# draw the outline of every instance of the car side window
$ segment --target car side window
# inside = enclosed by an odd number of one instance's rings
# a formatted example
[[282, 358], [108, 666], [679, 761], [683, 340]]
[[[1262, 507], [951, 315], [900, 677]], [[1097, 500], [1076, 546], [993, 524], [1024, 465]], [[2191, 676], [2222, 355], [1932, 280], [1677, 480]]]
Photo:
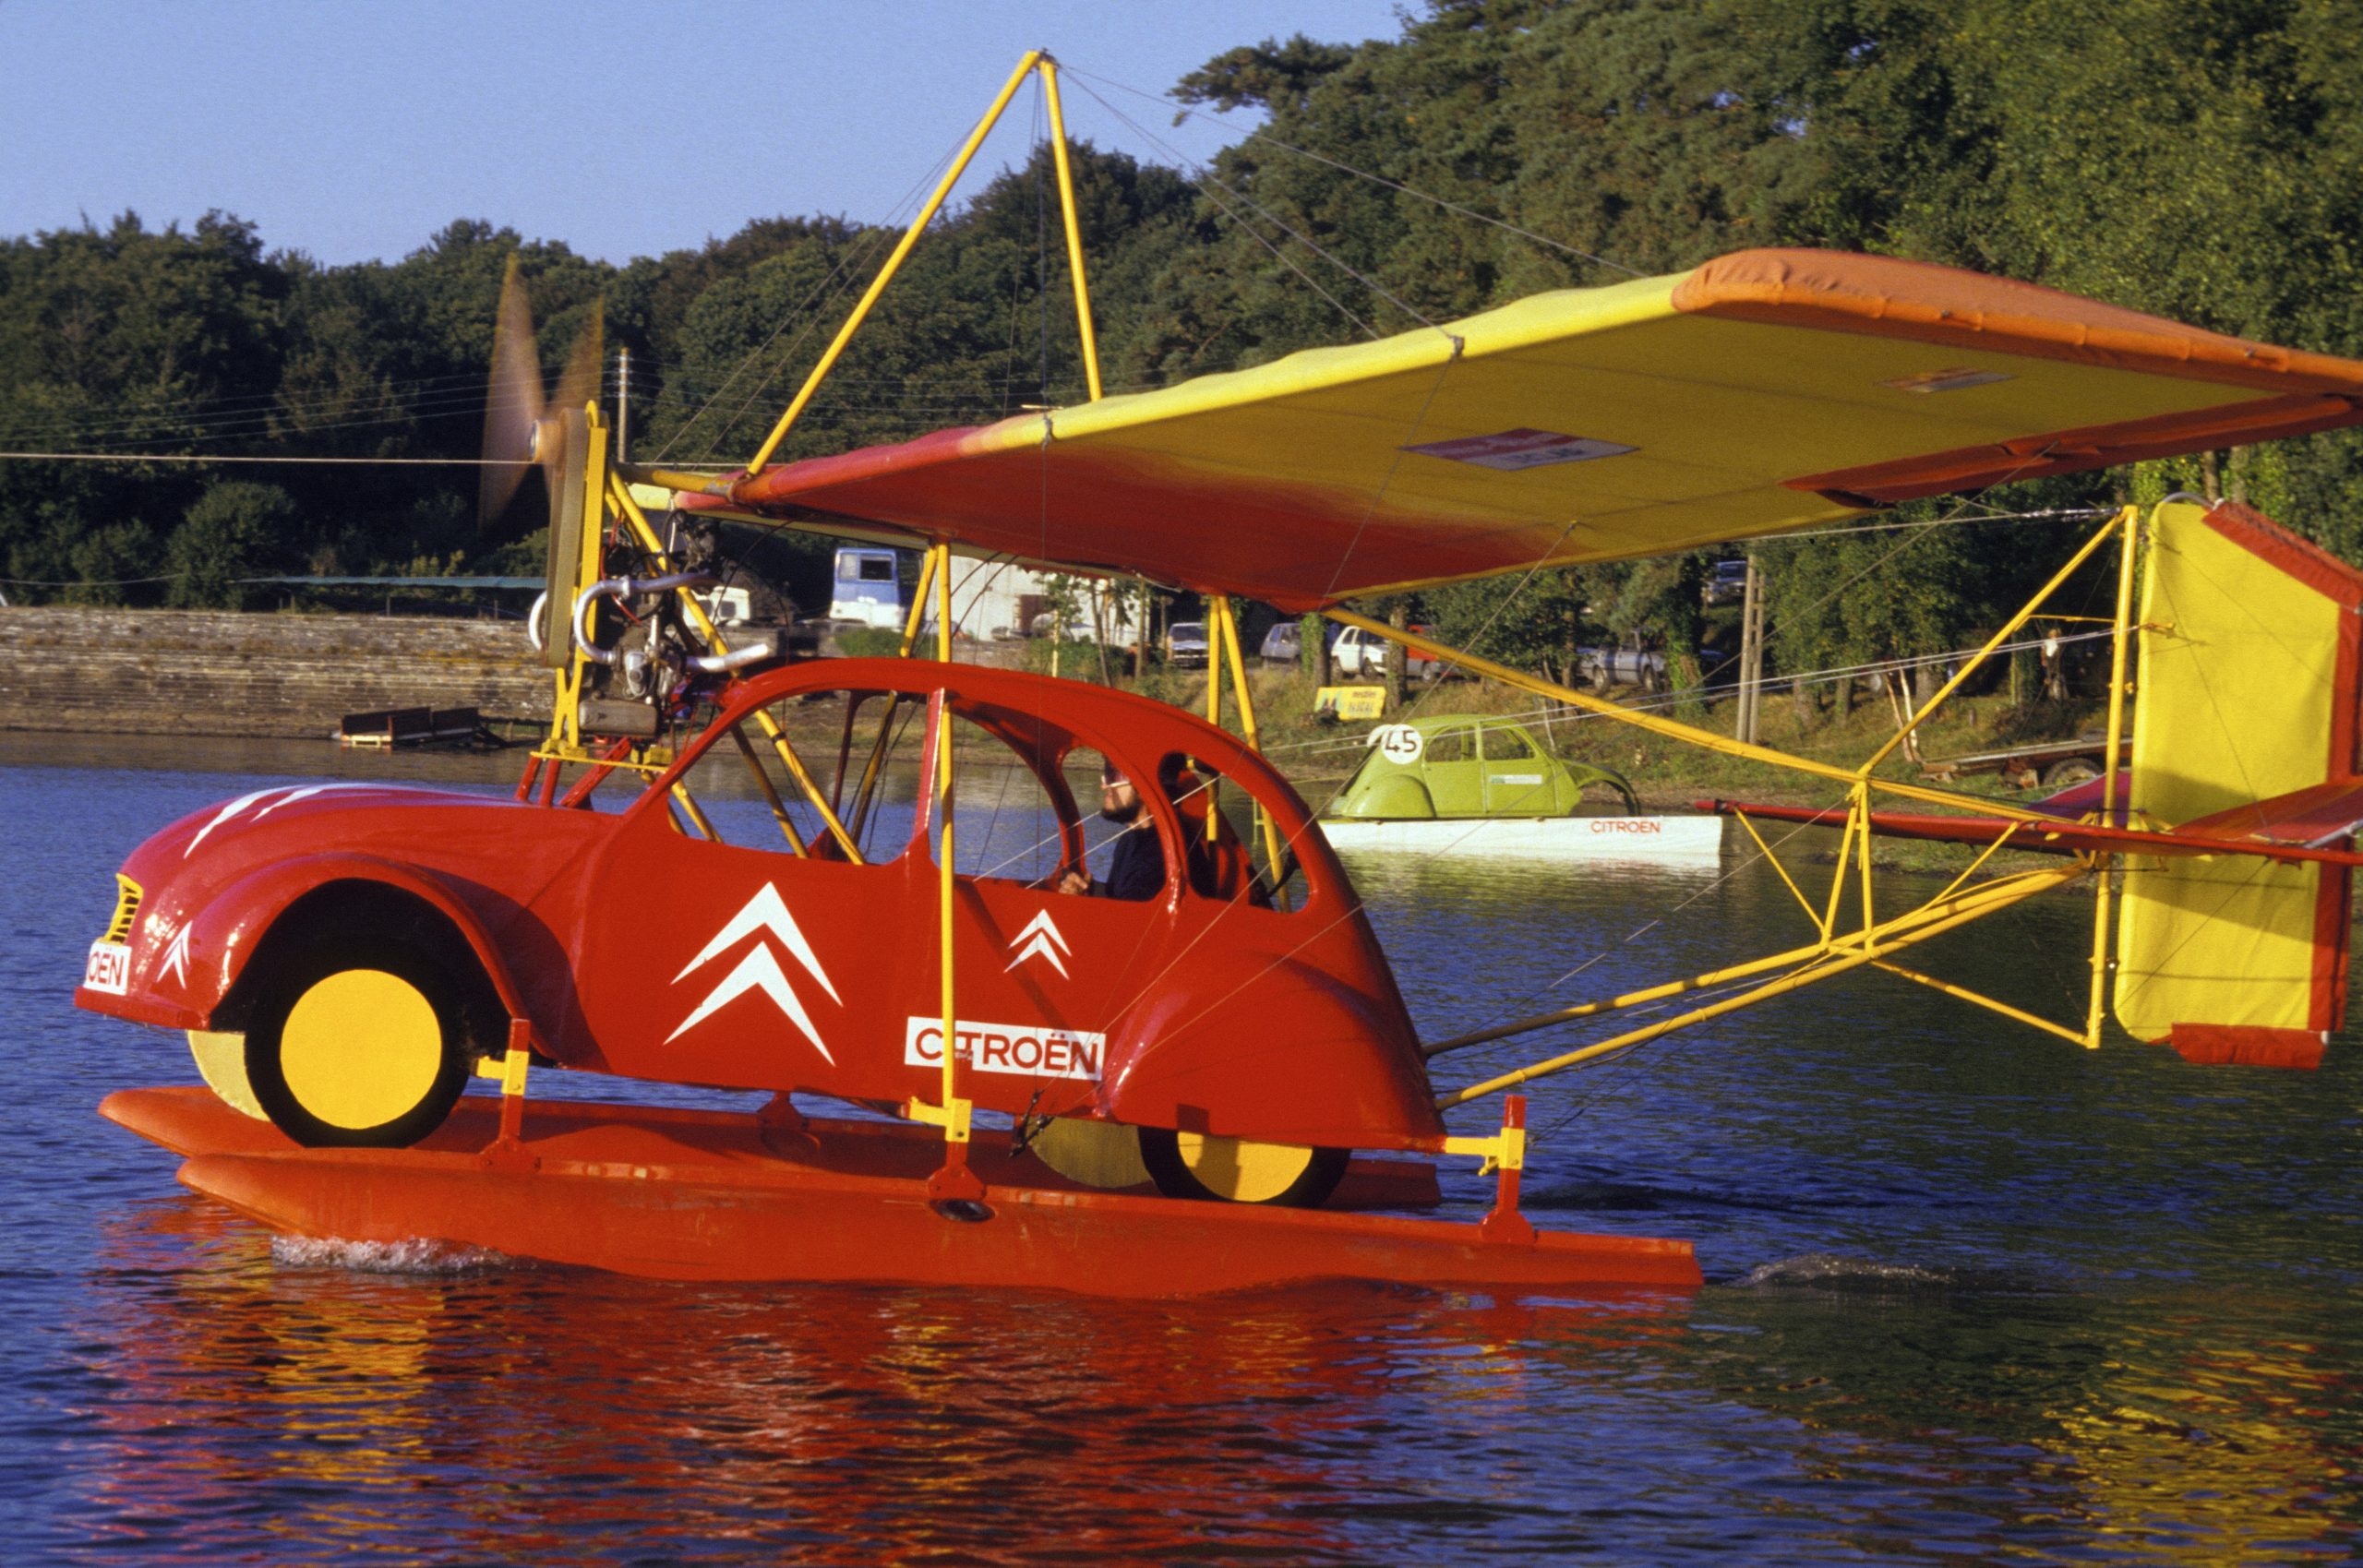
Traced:
[[1482, 758], [1487, 760], [1521, 760], [1536, 756], [1534, 748], [1519, 732], [1508, 728], [1490, 727], [1482, 731]]
[[1301, 906], [1306, 900], [1299, 859], [1278, 828], [1279, 819], [1250, 788], [1203, 760], [1170, 753], [1158, 768], [1159, 784], [1177, 817], [1186, 848], [1186, 885], [1196, 897], [1281, 909]]
[[1448, 763], [1468, 760], [1475, 756], [1475, 733], [1466, 725], [1435, 732], [1427, 737], [1423, 753], [1423, 760], [1431, 763]]
[[916, 758], [924, 731], [925, 700], [870, 689], [799, 694], [752, 711], [718, 728], [697, 760], [678, 780], [663, 807], [678, 832], [725, 844], [846, 860], [844, 843], [850, 842], [866, 863], [889, 862], [900, 856], [908, 842], [916, 807]]
[[1119, 851], [1122, 851], [1128, 889], [1139, 880], [1136, 866], [1146, 855], [1145, 847], [1124, 844], [1128, 835], [1146, 834], [1149, 843], [1158, 843], [1155, 815], [1145, 808], [1130, 818], [1110, 818], [1105, 812], [1111, 804], [1122, 811], [1122, 796], [1111, 798], [1106, 788], [1108, 758], [1098, 750], [1085, 745], [1072, 748], [1062, 760], [1061, 772], [1076, 806], [1079, 831], [1085, 848], [1084, 873], [1091, 889], [1104, 892], [1117, 877]]
[[[954, 711], [950, 716], [953, 766], [952, 819], [954, 829], [953, 864], [955, 876], [1016, 880], [1052, 889], [1072, 867], [1077, 828], [1075, 801], [1058, 798], [1027, 752], [1054, 748], [1064, 736], [1044, 736], [1050, 746], [1038, 748], [1034, 737], [1021, 729], [1014, 738], [1027, 744], [1023, 751], [1013, 741], [1007, 716], [995, 710], [969, 712]], [[930, 832], [927, 853], [933, 857], [937, 842]]]

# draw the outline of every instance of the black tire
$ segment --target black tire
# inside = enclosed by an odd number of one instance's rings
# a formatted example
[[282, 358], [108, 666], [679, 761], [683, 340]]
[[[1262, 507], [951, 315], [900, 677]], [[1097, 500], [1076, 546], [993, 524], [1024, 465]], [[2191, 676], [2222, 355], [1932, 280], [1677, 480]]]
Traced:
[[[410, 937], [387, 933], [315, 941], [272, 961], [273, 968], [259, 986], [246, 1033], [246, 1073], [255, 1099], [275, 1125], [298, 1143], [309, 1147], [405, 1147], [419, 1142], [441, 1125], [464, 1090], [472, 1068], [465, 988], [449, 961]], [[357, 970], [394, 976], [416, 991], [431, 1011], [436, 1035], [430, 1077], [407, 1107], [368, 1126], [352, 1126], [325, 1117], [290, 1084], [284, 1051], [286, 1025], [300, 1001], [322, 983]]]
[[1179, 1147], [1179, 1134], [1172, 1130], [1140, 1128], [1139, 1140], [1142, 1161], [1160, 1193], [1170, 1198], [1214, 1202], [1251, 1202], [1268, 1205], [1306, 1208], [1319, 1207], [1333, 1192], [1350, 1161], [1349, 1149], [1316, 1147], [1309, 1150], [1310, 1159], [1301, 1174], [1283, 1191], [1261, 1199], [1238, 1199], [1208, 1188], [1191, 1168]]

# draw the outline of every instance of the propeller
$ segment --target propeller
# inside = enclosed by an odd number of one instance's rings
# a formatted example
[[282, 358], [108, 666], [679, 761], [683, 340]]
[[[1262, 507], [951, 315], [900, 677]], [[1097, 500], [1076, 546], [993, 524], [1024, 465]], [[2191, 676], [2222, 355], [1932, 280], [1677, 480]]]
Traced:
[[562, 411], [582, 408], [598, 394], [603, 368], [602, 313], [595, 307], [573, 344], [554, 389], [546, 397], [535, 335], [516, 257], [512, 255], [507, 265], [498, 307], [482, 453], [486, 461], [480, 472], [479, 524], [488, 529], [510, 503], [530, 465], [542, 468], [555, 519], [566, 458]]

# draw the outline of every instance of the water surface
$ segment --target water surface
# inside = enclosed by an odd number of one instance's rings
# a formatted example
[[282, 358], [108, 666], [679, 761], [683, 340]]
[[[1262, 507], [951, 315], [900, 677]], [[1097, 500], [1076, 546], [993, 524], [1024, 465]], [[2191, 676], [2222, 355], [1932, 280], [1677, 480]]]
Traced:
[[[174, 1186], [173, 1158], [94, 1116], [114, 1087], [195, 1079], [178, 1039], [75, 1011], [67, 1000], [123, 853], [156, 825], [212, 800], [329, 770], [506, 788], [512, 760], [344, 757], [323, 746], [167, 743], [135, 758], [18, 739], [0, 746], [9, 874], [0, 998], [20, 1076], [0, 1110], [0, 1252], [11, 1331], [0, 1338], [0, 1531], [12, 1561], [750, 1562], [2264, 1562], [2352, 1561], [2362, 1548], [2363, 1337], [2351, 1309], [2363, 1268], [2357, 1040], [2341, 1036], [2319, 1074], [2196, 1068], [2118, 1036], [2091, 1054], [1879, 976], [1857, 976], [1535, 1089], [1529, 1207], [1544, 1225], [1694, 1239], [1710, 1283], [1696, 1295], [1583, 1300], [1333, 1287], [1169, 1305], [919, 1290], [659, 1285], [431, 1250], [286, 1243]], [[1697, 970], [1799, 940], [1802, 920], [1777, 879], [1732, 856], [1720, 873], [1406, 863], [1356, 870], [1427, 1037]], [[1926, 965], [2053, 1018], [2081, 1008], [2090, 905], [2064, 896], [1947, 937]], [[1528, 1059], [1515, 1043], [1445, 1060], [1451, 1083]], [[1475, 1214], [1485, 1188], [1458, 1170], [1446, 1179], [1451, 1211]], [[1894, 877], [1877, 893], [1896, 904], [1937, 884]]]

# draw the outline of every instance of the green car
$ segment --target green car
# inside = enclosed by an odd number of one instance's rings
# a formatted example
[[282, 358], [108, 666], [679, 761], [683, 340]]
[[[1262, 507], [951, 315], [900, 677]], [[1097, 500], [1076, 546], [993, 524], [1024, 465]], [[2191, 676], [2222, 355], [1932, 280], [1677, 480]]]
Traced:
[[[1718, 818], [1643, 816], [1628, 782], [1612, 769], [1560, 760], [1519, 724], [1485, 716], [1461, 714], [1426, 717], [1374, 729], [1361, 767], [1319, 820], [1325, 836], [1339, 851], [1492, 854], [1553, 858], [1646, 856], [1709, 860], [1720, 853], [1722, 825]], [[1582, 814], [1583, 791], [1604, 784], [1621, 797], [1625, 814]]]
[[1567, 816], [1577, 810], [1584, 788], [1603, 784], [1620, 795], [1629, 813], [1639, 809], [1629, 783], [1611, 769], [1558, 760], [1518, 724], [1474, 715], [1439, 715], [1386, 726], [1373, 733], [1370, 754], [1327, 814], [1343, 819], [1420, 820], [1448, 818]]

